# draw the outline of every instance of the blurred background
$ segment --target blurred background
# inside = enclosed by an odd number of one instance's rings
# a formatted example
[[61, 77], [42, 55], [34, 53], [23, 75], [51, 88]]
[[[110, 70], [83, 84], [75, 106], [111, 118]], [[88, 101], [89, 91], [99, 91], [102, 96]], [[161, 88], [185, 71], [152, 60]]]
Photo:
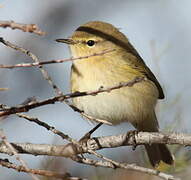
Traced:
[[[13, 20], [20, 23], [33, 23], [38, 25], [42, 30], [47, 32], [47, 36], [41, 36], [16, 30], [6, 29], [0, 28], [0, 36], [9, 41], [29, 50], [39, 57], [40, 60], [47, 60], [69, 58], [70, 56], [69, 50], [66, 45], [57, 43], [54, 40], [58, 38], [67, 38], [80, 25], [88, 21], [99, 20], [111, 23], [117, 27], [126, 34], [131, 42], [157, 77], [163, 87], [166, 97], [164, 100], [160, 101], [157, 107], [157, 114], [161, 130], [166, 132], [170, 131], [179, 132], [190, 133], [191, 129], [190, 117], [191, 113], [190, 109], [191, 105], [191, 63], [190, 59], [191, 55], [191, 38], [190, 34], [191, 30], [191, 1], [187, 0], [178, 1], [176, 0], [159, 0], [155, 1], [151, 0], [101, 0], [53, 0], [39, 1], [19, 0], [15, 1], [7, 0], [0, 0], [0, 20]], [[10, 88], [6, 91], [0, 91], [0, 103], [13, 106], [21, 103], [30, 97], [35, 97], [39, 100], [51, 97], [55, 95], [53, 90], [42, 76], [38, 68], [18, 68], [16, 69], [0, 69], [0, 88]], [[133, 179], [152, 180], [158, 178], [138, 173], [128, 171], [97, 168], [75, 163], [69, 159], [60, 158], [38, 157], [27, 155], [20, 156], [27, 162], [30, 168], [52, 169], [61, 172], [68, 171], [74, 176], [84, 177], [92, 180], [103, 179]], [[61, 103], [57, 103], [32, 110], [27, 114], [39, 118], [74, 138], [78, 139], [94, 126], [81, 118], [80, 115], [72, 110], [67, 106]], [[0, 127], [4, 132], [10, 142], [52, 143], [57, 144], [63, 144], [62, 140], [46, 130], [34, 124], [12, 115], [7, 118], [0, 121]], [[142, 147], [138, 147], [134, 152], [130, 146], [100, 151], [105, 155], [117, 161], [133, 163], [134, 161], [139, 165], [146, 167], [150, 167]], [[176, 159], [175, 166], [172, 167], [162, 166], [162, 170], [176, 175], [183, 178], [184, 180], [189, 179], [190, 161], [189, 147], [170, 146], [171, 150], [175, 155]], [[65, 93], [69, 93], [69, 76], [71, 63], [54, 64], [45, 66], [53, 80]], [[13, 64], [25, 62], [32, 62], [30, 58], [1, 44], [0, 45], [0, 64]], [[104, 125], [94, 133], [95, 136], [112, 135], [126, 132], [133, 128], [130, 124], [126, 123], [113, 127]], [[31, 179], [30, 176], [24, 173], [18, 173], [13, 170], [0, 167], [0, 179], [18, 180]], [[1, 154], [1, 158], [9, 158], [12, 162], [14, 158]]]

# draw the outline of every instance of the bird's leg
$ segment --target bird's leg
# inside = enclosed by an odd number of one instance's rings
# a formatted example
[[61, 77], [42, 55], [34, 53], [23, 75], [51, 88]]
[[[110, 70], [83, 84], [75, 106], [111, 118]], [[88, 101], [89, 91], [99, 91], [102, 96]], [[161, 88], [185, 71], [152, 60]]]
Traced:
[[100, 123], [98, 124], [88, 132], [78, 141], [80, 142], [90, 139], [90, 138], [93, 133], [94, 132], [104, 123]]
[[132, 130], [127, 133], [127, 137], [128, 139], [133, 138], [133, 143], [132, 150], [135, 150], [137, 146], [136, 142], [136, 138], [135, 137], [138, 133], [140, 131], [136, 130]]
[[[85, 143], [86, 145], [86, 143], [90, 138], [93, 132], [94, 132], [104, 123], [100, 123], [98, 124], [83, 136], [79, 141], [79, 143], [83, 145]], [[83, 154], [81, 154], [81, 157], [84, 158]]]

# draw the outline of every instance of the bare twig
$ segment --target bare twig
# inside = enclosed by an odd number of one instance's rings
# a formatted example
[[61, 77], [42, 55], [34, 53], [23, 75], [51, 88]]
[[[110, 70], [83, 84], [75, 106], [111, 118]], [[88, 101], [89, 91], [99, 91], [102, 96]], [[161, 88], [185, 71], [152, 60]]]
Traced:
[[106, 161], [107, 162], [111, 163], [117, 168], [119, 168], [131, 170], [141, 172], [152, 175], [154, 175], [166, 180], [178, 180], [178, 178], [176, 178], [171, 175], [164, 173], [161, 172], [157, 170], [147, 168], [139, 166], [138, 166], [135, 164], [121, 163], [113, 160], [104, 156], [103, 155], [96, 152], [90, 149], [88, 149], [88, 153], [92, 154]]
[[[40, 62], [36, 55], [35, 55], [31, 52], [10, 42], [8, 41], [6, 41], [2, 38], [0, 38], [0, 42], [1, 42], [8, 47], [12, 48], [13, 49], [21, 52], [25, 54], [31, 58], [36, 64], [36, 65], [40, 65], [37, 67], [39, 67], [41, 71], [43, 76], [48, 82], [55, 91], [58, 97], [59, 96], [64, 94], [62, 92], [58, 87], [52, 80], [48, 73], [40, 64]], [[93, 121], [110, 125], [112, 125], [111, 123], [105, 120], [101, 119], [95, 118], [87, 114], [78, 108], [76, 107], [72, 104], [66, 99], [64, 99], [63, 102], [64, 102], [69, 106], [75, 111], [81, 114], [82, 116], [91, 121]], [[93, 56], [97, 56], [102, 55], [105, 53], [107, 53], [111, 51], [106, 51], [104, 52], [100, 52], [102, 53], [95, 54], [88, 56], [76, 58], [71, 58], [62, 60], [58, 60], [58, 63], [81, 59], [86, 58]], [[0, 65], [0, 67], [5, 67], [5, 65]], [[52, 60], [56, 63], [57, 60]]]
[[72, 176], [68, 173], [59, 173], [52, 171], [43, 170], [35, 169], [31, 169], [27, 168], [24, 166], [19, 166], [12, 163], [7, 160], [9, 159], [0, 159], [0, 164], [1, 166], [13, 169], [19, 172], [23, 172], [39, 175], [48, 177], [52, 177], [61, 179], [66, 180], [86, 180], [84, 179], [79, 178], [77, 177], [70, 177]]
[[[87, 153], [89, 149], [92, 150], [98, 150], [106, 148], [112, 148], [124, 146], [136, 145], [151, 144], [157, 143], [158, 144], [177, 144], [187, 146], [191, 146], [191, 135], [178, 133], [167, 133], [169, 134], [163, 133], [142, 132], [138, 132], [137, 135], [129, 137], [129, 133], [122, 134], [118, 135], [101, 137], [95, 137], [91, 138], [85, 143], [83, 145], [81, 149], [76, 149], [75, 154]], [[68, 157], [74, 155], [74, 153], [69, 154], [69, 144], [65, 145], [55, 145], [41, 144], [21, 143], [11, 143], [13, 147], [17, 150], [18, 153], [23, 153], [27, 154], [40, 155], [59, 156]], [[9, 154], [13, 154], [7, 146], [6, 146], [2, 143], [0, 143], [0, 152], [3, 153]]]
[[[22, 159], [21, 158], [14, 147], [10, 144], [12, 143], [9, 143], [7, 139], [2, 130], [0, 132], [0, 136], [2, 140], [2, 141], [5, 145], [13, 154], [14, 156], [15, 154], [16, 159], [21, 163], [23, 167], [27, 170], [29, 169], [25, 161]], [[32, 179], [36, 180], [40, 180], [33, 174], [29, 173], [29, 174], [32, 178]]]
[[56, 63], [61, 63], [71, 61], [86, 59], [93, 56], [101, 56], [108, 53], [115, 51], [115, 49], [111, 49], [103, 51], [99, 53], [94, 53], [90, 55], [84, 56], [73, 58], [64, 59], [56, 60], [42, 61], [40, 62], [39, 60], [34, 54], [27, 50], [12, 43], [3, 39], [4, 38], [0, 37], [0, 42], [4, 44], [4, 45], [13, 49], [21, 52], [27, 55], [33, 59], [34, 61], [34, 63], [22, 63], [14, 65], [0, 65], [0, 68], [9, 68], [9, 69], [21, 67], [28, 67], [39, 66], [37, 67], [44, 65]]
[[46, 61], [42, 61], [40, 62], [36, 56], [34, 54], [27, 50], [12, 43], [3, 39], [4, 38], [0, 37], [0, 42], [4, 44], [4, 45], [13, 49], [21, 52], [27, 55], [32, 58], [35, 62], [33, 63], [22, 63], [14, 65], [0, 65], [0, 68], [9, 68], [9, 69], [21, 67], [28, 67], [39, 66], [37, 67], [44, 65], [57, 63], [61, 63], [71, 61], [86, 59], [93, 56], [101, 56], [108, 53], [115, 51], [115, 49], [106, 50], [99, 53], [95, 53], [90, 55], [84, 56], [73, 58], [53, 60]]
[[[16, 148], [22, 153], [32, 154], [36, 156], [37, 155], [42, 155], [59, 156], [70, 157], [74, 160], [80, 163], [96, 166], [100, 167], [115, 168], [119, 168], [137, 171], [138, 172], [143, 172], [148, 174], [155, 175], [167, 180], [173, 180], [178, 179], [170, 175], [166, 174], [156, 170], [142, 167], [132, 164], [120, 163], [107, 158], [101, 155], [101, 157], [99, 154], [99, 157], [107, 161], [98, 161], [78, 156], [68, 156], [70, 155], [65, 156], [67, 154], [62, 154], [65, 152], [63, 146], [59, 145], [47, 145], [39, 144], [21, 143], [13, 143], [12, 145]], [[9, 149], [5, 149], [7, 148], [2, 144], [0, 144], [0, 152], [9, 154], [11, 153]]]
[[75, 143], [73, 144], [77, 144], [79, 143], [75, 140], [69, 137], [69, 136], [58, 130], [54, 127], [49, 125], [46, 123], [41, 121], [37, 118], [35, 118], [28, 116], [24, 114], [18, 113], [17, 115], [22, 118], [24, 118], [29, 121], [33, 122], [43, 127], [57, 135], [61, 137], [62, 139], [67, 140], [70, 142]]
[[[24, 54], [30, 57], [34, 62], [38, 64], [39, 62], [39, 60], [37, 56], [28, 50], [21, 47], [10, 42], [5, 40], [2, 38], [0, 38], [0, 42], [4, 44], [4, 45], [17, 51], [19, 51]], [[41, 65], [37, 66], [39, 67], [43, 76], [49, 83], [53, 88], [56, 91], [57, 95], [62, 95], [62, 94], [61, 90], [57, 87], [55, 83], [54, 84], [51, 78], [48, 74], [48, 72], [44, 69], [43, 69]]]
[[108, 121], [101, 119], [95, 118], [83, 112], [81, 112], [81, 114], [82, 116], [90, 121], [95, 122], [101, 123], [109, 125], [112, 125], [112, 123]]
[[98, 89], [99, 90], [84, 92], [79, 92], [67, 94], [66, 95], [56, 96], [43, 101], [39, 101], [25, 105], [20, 105], [16, 107], [4, 108], [4, 109], [0, 111], [0, 117], [4, 116], [21, 112], [26, 112], [32, 109], [45, 105], [49, 104], [53, 104], [56, 102], [63, 101], [67, 99], [73, 98], [90, 95], [96, 95], [100, 93], [107, 92], [109, 92], [113, 90], [125, 87], [130, 87], [137, 83], [141, 82], [142, 81], [146, 79], [143, 77], [137, 77], [131, 81], [125, 83], [121, 83], [112, 87], [104, 88], [103, 87]]
[[39, 35], [45, 35], [46, 33], [40, 30], [38, 26], [35, 24], [27, 24], [17, 23], [13, 21], [0, 21], [0, 27], [5, 28], [10, 27], [12, 29], [18, 29], [23, 31], [24, 32], [28, 32], [33, 33]]
[[17, 51], [19, 51], [23, 53], [24, 54], [25, 54], [31, 58], [36, 62], [38, 61], [38, 60], [37, 56], [32, 53], [29, 51], [21, 47], [19, 47], [19, 46], [12, 43], [3, 39], [4, 38], [0, 37], [0, 42], [4, 44], [4, 45]]
[[108, 160], [106, 161], [100, 161], [91, 159], [78, 156], [76, 157], [74, 157], [73, 160], [79, 163], [85, 164], [98, 167], [103, 167], [115, 169], [117, 168], [130, 170], [138, 172], [147, 173], [145, 174], [153, 175], [165, 180], [180, 180], [180, 178], [177, 178], [169, 174], [158, 171], [159, 170], [151, 169], [147, 168], [138, 166], [135, 164], [119, 163], [110, 159], [106, 158]]
[[[78, 142], [78, 141], [75, 140], [62, 132], [58, 130], [54, 127], [49, 125], [46, 123], [42, 121], [41, 121], [37, 118], [32, 117], [25, 114], [20, 113], [16, 113], [17, 116], [21, 118], [23, 118], [31, 122], [33, 122], [37, 124], [38, 125], [43, 127], [49, 131], [50, 131], [55, 134], [59, 136], [64, 140], [67, 140], [72, 143], [76, 145], [81, 146]], [[2, 104], [0, 104], [0, 108], [4, 109], [6, 108], [10, 108], [6, 105]], [[10, 145], [11, 147], [11, 144]]]
[[[44, 61], [32, 63], [21, 63], [13, 65], [6, 65], [0, 64], [0, 68], [6, 68], [11, 69], [13, 68], [26, 67], [24, 68], [28, 67], [32, 67], [45, 65], [57, 63], [61, 63], [71, 61], [80, 60], [88, 58], [94, 56], [100, 56], [113, 51], [115, 50], [106, 50], [100, 53], [95, 53], [90, 55], [73, 58], [63, 59], [54, 60]], [[2, 39], [0, 39], [0, 42], [2, 42]]]
[[[139, 136], [138, 132], [135, 137], [129, 136], [129, 134], [128, 134], [121, 136], [121, 135], [114, 137], [115, 136], [110, 136], [110, 142], [108, 137], [104, 139], [103, 138], [99, 139], [94, 138], [90, 140], [86, 140], [88, 141], [80, 145], [78, 142], [74, 141], [74, 144], [67, 144], [69, 145], [62, 146], [40, 145], [36, 145], [37, 149], [35, 151], [35, 146], [34, 144], [30, 144], [28, 143], [23, 146], [23, 144], [13, 144], [11, 145], [21, 150], [21, 153], [29, 153], [31, 149], [32, 150], [32, 154], [39, 155], [52, 155], [69, 157], [73, 157], [78, 153], [83, 153], [87, 152], [97, 156], [98, 157], [107, 161], [107, 164], [112, 164], [116, 168], [120, 168], [132, 170], [146, 173], [159, 176], [160, 177], [167, 180], [168, 179], [177, 179], [172, 176], [158, 171], [142, 167], [136, 166], [136, 165], [120, 163], [105, 157], [102, 155], [94, 151], [96, 146], [98, 150], [104, 147], [114, 147], [126, 145], [130, 139], [132, 144], [134, 145], [135, 143], [135, 139], [136, 139], [136, 143], [139, 142], [137, 139]], [[41, 122], [40, 123], [38, 119], [32, 119], [24, 116], [24, 118], [37, 123], [38, 124], [48, 129], [49, 130], [53, 130], [54, 133], [64, 138], [68, 138], [66, 135], [61, 132], [57, 131], [54, 127], [50, 127], [48, 124]], [[169, 138], [166, 136], [163, 137], [164, 140], [169, 142]], [[148, 136], [147, 140], [149, 140], [148, 144], [151, 144], [150, 139], [155, 139]], [[9, 148], [8, 152], [6, 151], [7, 154], [13, 153]], [[4, 149], [5, 151], [6, 147], [0, 147], [0, 151]], [[89, 165], [91, 164], [89, 163], [94, 161], [92, 160], [88, 163]], [[99, 163], [97, 161], [96, 165], [97, 167]], [[70, 138], [68, 140], [72, 142]], [[75, 143], [78, 146], [74, 146]], [[157, 133], [156, 134], [154, 133], [155, 137]], [[95, 162], [92, 164], [95, 165]], [[119, 140], [123, 140], [119, 142]], [[44, 148], [41, 147], [44, 146]], [[139, 132], [142, 133], [144, 132]], [[141, 144], [143, 143], [142, 141]], [[161, 142], [156, 142], [159, 143]]]
[[[31, 122], [33, 122], [45, 128], [55, 134], [59, 136], [64, 140], [67, 140], [72, 143], [79, 145], [79, 143], [75, 140], [62, 132], [56, 129], [55, 127], [51, 126], [44, 122], [39, 120], [38, 118], [31, 117], [24, 114], [18, 113], [17, 112], [17, 116], [25, 119]], [[101, 123], [100, 123], [90, 131], [84, 136], [84, 138], [88, 136], [89, 138], [91, 134], [98, 128], [103, 124]]]
[[[34, 65], [36, 64], [40, 69], [44, 78], [45, 78], [55, 91], [57, 95], [57, 96], [62, 95], [64, 94], [62, 92], [58, 87], [52, 80], [48, 73], [40, 64], [41, 63], [37, 57], [36, 55], [35, 55], [31, 52], [10, 42], [8, 41], [6, 41], [2, 38], [0, 38], [0, 42], [1, 42], [8, 47], [21, 52], [25, 54], [31, 58], [35, 63], [31, 63]], [[110, 122], [100, 119], [99, 119], [92, 117], [79, 109], [73, 105], [68, 101], [66, 99], [62, 102], [64, 102], [69, 106], [75, 111], [76, 111], [82, 115], [84, 117], [91, 121], [95, 121], [101, 123], [99, 122], [104, 123], [110, 125], [112, 124]], [[89, 55], [91, 56], [87, 56], [76, 58], [72, 58], [61, 60], [51, 60], [54, 61], [56, 62], [54, 63], [60, 63], [64, 62], [77, 60], [87, 58], [93, 56], [99, 56], [110, 52], [115, 50], [113, 49], [114, 50], [110, 50], [95, 54]], [[4, 65], [0, 65], [0, 69], [2, 66], [2, 68], [6, 66]], [[50, 62], [52, 61], [47, 61], [47, 63], [52, 63]], [[8, 66], [11, 68], [14, 68], [10, 66]], [[21, 63], [21, 67], [23, 66]], [[15, 65], [18, 66], [19, 68], [19, 65]], [[43, 63], [45, 63], [44, 60]], [[53, 63], [55, 62], [52, 62]]]
[[[126, 138], [121, 138], [121, 135], [115, 137], [113, 136], [110, 137], [110, 141], [108, 141], [108, 138], [102, 139], [95, 138], [87, 140], [84, 144], [84, 141], [83, 144], [79, 144], [78, 142], [74, 141], [66, 135], [45, 123], [40, 121], [37, 119], [31, 119], [31, 117], [23, 116], [24, 115], [20, 116], [22, 117], [38, 124], [42, 126], [65, 139], [67, 139], [72, 142], [74, 142], [74, 144], [71, 144], [71, 143], [64, 146], [39, 145], [37, 145], [37, 151], [34, 149], [35, 145], [34, 144], [30, 144], [28, 143], [21, 147], [22, 144], [13, 144], [11, 145], [19, 149], [23, 153], [28, 153], [32, 146], [32, 150], [33, 154], [38, 155], [51, 155], [70, 157], [74, 160], [74, 156], [79, 153], [79, 154], [87, 152], [97, 156], [98, 157], [107, 161], [103, 164], [110, 164], [110, 167], [120, 168], [132, 170], [142, 172], [153, 175], [157, 175], [157, 176], [167, 180], [170, 179], [174, 180], [177, 178], [175, 178], [171, 175], [166, 174], [158, 171], [142, 167], [134, 165], [135, 164], [126, 164], [117, 162], [106, 157], [94, 151], [96, 146], [98, 150], [109, 145], [110, 148], [113, 144], [115, 148], [118, 145], [122, 146], [127, 144], [127, 142], [130, 138], [132, 145], [133, 143], [134, 146], [136, 137], [131, 138], [132, 134], [129, 138], [129, 134], [124, 135], [122, 136]], [[94, 160], [88, 160], [87, 164], [92, 165], [90, 164], [98, 166], [100, 163], [100, 167], [103, 162], [103, 161], [98, 162], [100, 161], [95, 162]], [[119, 144], [119, 139], [123, 139], [122, 140], [121, 144]], [[12, 151], [8, 150], [8, 154], [12, 153]], [[164, 137], [165, 141], [169, 138], [165, 137]], [[150, 140], [147, 144], [151, 144]], [[149, 136], [148, 140], [152, 139]], [[81, 163], [85, 163], [86, 162], [80, 161]], [[78, 146], [74, 146], [75, 143]], [[139, 137], [137, 133], [136, 135], [138, 137]], [[0, 150], [1, 152], [1, 147], [0, 146]], [[94, 148], [92, 151], [92, 147]], [[136, 142], [138, 142], [137, 139]], [[44, 146], [44, 148], [41, 147]]]

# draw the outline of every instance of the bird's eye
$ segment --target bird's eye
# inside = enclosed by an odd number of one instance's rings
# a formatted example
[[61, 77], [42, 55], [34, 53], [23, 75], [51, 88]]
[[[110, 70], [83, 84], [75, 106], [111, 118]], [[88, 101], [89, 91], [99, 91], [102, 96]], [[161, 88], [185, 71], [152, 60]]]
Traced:
[[95, 41], [93, 40], [88, 40], [87, 43], [88, 46], [93, 46], [95, 43]]

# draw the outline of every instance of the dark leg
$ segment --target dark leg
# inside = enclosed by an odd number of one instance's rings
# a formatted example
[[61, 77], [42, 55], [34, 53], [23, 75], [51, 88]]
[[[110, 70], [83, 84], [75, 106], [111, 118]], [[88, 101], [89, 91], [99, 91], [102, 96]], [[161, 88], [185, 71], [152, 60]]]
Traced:
[[81, 141], [86, 140], [84, 139], [89, 139], [92, 134], [104, 123], [100, 123], [98, 124], [92, 129], [83, 136], [80, 140]]

